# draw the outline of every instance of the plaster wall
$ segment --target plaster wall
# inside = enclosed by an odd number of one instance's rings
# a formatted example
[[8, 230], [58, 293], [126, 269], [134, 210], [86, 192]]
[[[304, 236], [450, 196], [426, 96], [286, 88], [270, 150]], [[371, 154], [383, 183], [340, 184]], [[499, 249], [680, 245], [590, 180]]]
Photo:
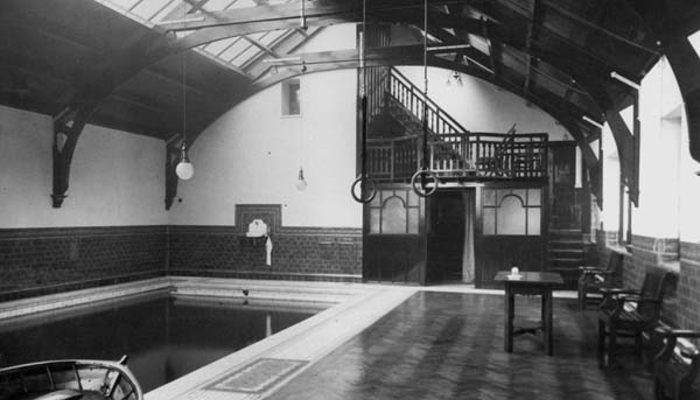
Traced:
[[[196, 169], [194, 179], [179, 183], [178, 195], [183, 201], [174, 203], [170, 214], [170, 223], [177, 225], [235, 225], [235, 204], [282, 204], [283, 226], [362, 227], [362, 206], [351, 199], [349, 188], [355, 177], [356, 121], [355, 122], [357, 73], [355, 69], [302, 75], [298, 77], [301, 83], [301, 116], [281, 116], [281, 84], [275, 85], [253, 96], [231, 110], [209, 127], [197, 140], [189, 153]], [[300, 166], [309, 185], [305, 191], [298, 191], [295, 186]]]
[[[226, 113], [202, 133], [190, 151], [190, 156], [196, 170], [193, 178], [188, 182], [179, 181], [178, 195], [183, 201], [174, 203], [170, 213], [170, 223], [176, 225], [235, 225], [235, 204], [282, 204], [282, 224], [286, 226], [311, 227], [343, 227], [358, 228], [362, 226], [362, 206], [351, 199], [349, 188], [355, 178], [356, 122], [356, 94], [357, 70], [340, 70], [329, 72], [299, 74], [295, 78], [300, 80], [301, 116], [282, 116], [282, 84], [276, 84], [252, 96]], [[353, 23], [329, 26], [298, 50], [299, 54], [342, 48], [346, 49], [355, 48], [356, 27]], [[308, 185], [305, 191], [299, 191], [295, 186], [301, 166]]]
[[680, 159], [681, 139], [688, 132], [682, 132], [680, 112], [673, 117], [670, 113], [681, 104], [680, 93], [670, 68], [663, 59], [649, 73], [642, 82], [640, 93], [640, 109], [639, 118], [641, 130], [640, 153], [640, 200], [638, 208], [633, 208], [633, 227], [635, 234], [653, 237], [678, 237], [680, 212], [679, 203], [680, 189]]
[[91, 125], [86, 126], [78, 141], [73, 158], [68, 195], [60, 209], [52, 208], [50, 195], [52, 191], [52, 147], [53, 143], [52, 120], [50, 116], [0, 106], [0, 210], [0, 228], [162, 225], [167, 224], [168, 216], [164, 209], [164, 145], [162, 141]]
[[[475, 132], [486, 132], [505, 133], [515, 122], [517, 132], [524, 133], [549, 133], [549, 141], [573, 140], [567, 129], [561, 125], [551, 116], [522, 98], [482, 80], [461, 73], [461, 85], [454, 79], [447, 80], [452, 76], [453, 72], [445, 69], [428, 67], [428, 95], [441, 107], [456, 119], [465, 129]], [[397, 69], [420, 89], [424, 91], [424, 67], [402, 66]]]
[[607, 123], [602, 130], [603, 164], [603, 197], [604, 201], [601, 216], [601, 222], [603, 227], [606, 231], [617, 232], [618, 228], [619, 202], [619, 193], [620, 171], [619, 156], [617, 152], [616, 145], [611, 131]]

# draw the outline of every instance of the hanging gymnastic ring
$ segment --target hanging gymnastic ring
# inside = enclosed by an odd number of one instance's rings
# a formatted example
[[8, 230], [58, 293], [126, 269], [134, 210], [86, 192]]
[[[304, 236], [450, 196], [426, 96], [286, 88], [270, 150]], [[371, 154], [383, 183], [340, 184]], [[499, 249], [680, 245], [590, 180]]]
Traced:
[[[361, 203], [366, 204], [373, 200], [377, 193], [377, 189], [376, 184], [373, 179], [365, 175], [360, 175], [353, 183], [351, 186], [351, 194], [354, 200]], [[369, 194], [367, 197], [363, 197], [364, 192], [367, 184], [369, 184]], [[356, 189], [358, 184], [362, 184], [360, 185], [361, 191], [360, 197], [356, 195]]]
[[[439, 181], [435, 175], [431, 170], [427, 169], [422, 169], [415, 172], [411, 179], [411, 185], [415, 193], [419, 196], [425, 198], [430, 196], [435, 193], [438, 187]], [[435, 182], [433, 186], [430, 190], [425, 190], [424, 187], [420, 188], [416, 186], [417, 181], [419, 177], [423, 177], [420, 179], [428, 178]]]

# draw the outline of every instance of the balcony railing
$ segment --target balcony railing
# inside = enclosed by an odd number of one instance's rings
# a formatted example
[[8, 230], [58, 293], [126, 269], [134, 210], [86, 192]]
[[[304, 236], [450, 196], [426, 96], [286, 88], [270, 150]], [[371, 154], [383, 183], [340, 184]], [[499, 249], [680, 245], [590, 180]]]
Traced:
[[[547, 176], [547, 154], [548, 134], [540, 134], [452, 133], [431, 136], [428, 140], [428, 164], [430, 169], [440, 177], [448, 179], [517, 179], [542, 178]], [[368, 140], [368, 172], [376, 181], [399, 182], [408, 181], [416, 170], [420, 168], [423, 154], [422, 149], [422, 136], [405, 136], [400, 138], [372, 139]]]

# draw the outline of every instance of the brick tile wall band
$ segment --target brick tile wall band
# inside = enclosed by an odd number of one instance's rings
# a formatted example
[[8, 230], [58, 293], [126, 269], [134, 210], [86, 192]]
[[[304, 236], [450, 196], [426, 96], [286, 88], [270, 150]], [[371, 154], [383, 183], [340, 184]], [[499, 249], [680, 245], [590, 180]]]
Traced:
[[126, 226], [119, 227], [40, 228], [34, 229], [0, 229], [0, 301], [4, 301], [144, 279], [166, 275], [167, 231], [166, 226]]
[[[677, 277], [676, 285], [668, 294], [663, 306], [663, 317], [664, 322], [679, 328], [700, 330], [700, 243], [679, 242], [678, 238], [657, 238], [633, 235], [629, 255], [625, 260], [623, 271], [623, 280], [626, 287], [639, 287], [647, 270], [651, 268], [670, 268]], [[616, 237], [614, 233], [597, 230], [596, 235], [599, 260], [601, 266], [607, 265], [609, 255], [613, 250], [606, 245], [606, 240]], [[669, 264], [679, 264], [679, 267], [669, 267]]]
[[267, 276], [273, 279], [319, 279], [319, 275], [327, 274], [329, 279], [336, 280], [344, 276], [349, 280], [356, 281], [361, 278], [362, 264], [362, 238], [361, 229], [345, 228], [281, 228], [278, 234], [271, 235], [273, 246], [271, 267], [266, 265], [264, 240], [246, 238], [234, 227], [170, 227], [170, 265], [171, 273], [177, 271], [195, 276], [199, 270], [208, 277], [212, 275], [239, 277], [247, 275]]
[[[271, 266], [265, 265], [264, 242], [245, 239], [238, 227], [202, 226], [129, 226], [125, 227], [107, 227], [0, 229], [0, 302], [9, 300], [168, 275], [213, 276], [262, 279], [361, 281], [362, 229], [352, 228], [316, 228], [276, 226], [272, 239], [274, 246]], [[672, 290], [664, 307], [664, 321], [682, 328], [700, 329], [700, 244], [683, 242], [677, 240], [633, 236], [630, 256], [626, 257], [622, 278], [627, 286], [638, 288], [647, 269], [663, 267], [659, 261], [669, 262], [676, 251], [680, 262], [677, 287]], [[596, 231], [599, 265], [606, 265], [611, 251], [605, 244], [611, 233]], [[658, 257], [660, 240], [664, 241], [662, 255]]]
[[0, 229], [0, 301], [4, 301], [176, 274], [195, 276], [211, 276], [264, 279], [348, 281], [361, 281], [361, 229], [281, 227], [272, 238], [274, 245], [271, 268], [265, 265], [264, 243], [244, 239], [237, 227], [199, 226], [126, 226], [122, 227], [97, 227]]

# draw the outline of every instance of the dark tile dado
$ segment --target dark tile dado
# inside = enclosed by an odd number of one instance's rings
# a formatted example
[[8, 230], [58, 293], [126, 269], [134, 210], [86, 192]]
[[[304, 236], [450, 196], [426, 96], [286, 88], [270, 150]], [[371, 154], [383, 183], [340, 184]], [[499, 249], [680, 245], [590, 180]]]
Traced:
[[0, 229], [0, 301], [4, 301], [41, 295], [163, 276], [166, 272], [168, 238], [166, 226], [123, 226], [119, 227], [40, 228], [18, 229]]
[[[258, 279], [309, 280], [361, 282], [361, 254], [362, 238], [360, 229], [344, 228], [282, 227], [277, 217], [271, 238], [273, 245], [272, 266], [266, 265], [265, 241], [245, 238], [245, 230], [237, 227], [217, 226], [142, 226], [0, 229], [0, 301], [5, 301], [92, 287], [126, 282], [167, 275], [207, 276]], [[248, 219], [257, 216], [259, 212], [278, 213], [278, 207], [241, 207], [239, 214]]]
[[679, 327], [688, 329], [700, 330], [700, 243], [681, 242], [680, 247], [680, 273], [678, 285], [679, 309]]
[[278, 233], [270, 236], [273, 247], [270, 266], [266, 265], [265, 239], [247, 239], [242, 231], [234, 227], [175, 226], [169, 228], [170, 246], [169, 274], [185, 273], [189, 275], [222, 276], [240, 277], [245, 276], [260, 276], [266, 279], [331, 280], [344, 280], [357, 281], [361, 275], [362, 234], [360, 229], [346, 228], [322, 228], [282, 227], [278, 229]]

